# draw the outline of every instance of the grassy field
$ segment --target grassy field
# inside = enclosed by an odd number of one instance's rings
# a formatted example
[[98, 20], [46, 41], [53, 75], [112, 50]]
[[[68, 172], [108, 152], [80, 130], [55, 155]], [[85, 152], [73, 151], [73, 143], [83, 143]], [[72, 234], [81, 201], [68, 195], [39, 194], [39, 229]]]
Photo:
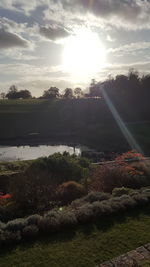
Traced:
[[126, 214], [121, 217], [117, 217], [113, 219], [109, 218], [104, 221], [97, 222], [97, 224], [84, 225], [73, 231], [69, 230], [61, 233], [41, 238], [41, 240], [16, 246], [14, 249], [9, 248], [1, 250], [0, 255], [0, 266], [3, 267], [13, 266], [18, 267], [36, 266], [67, 267], [88, 267], [95, 266], [100, 263], [107, 260], [134, 249], [149, 242], [150, 238], [150, 233], [149, 229], [150, 221], [150, 209], [148, 207], [143, 210], [136, 210]]
[[[30, 99], [32, 100], [0, 100], [0, 123], [1, 127], [0, 136], [0, 140], [1, 144], [10, 144], [33, 143], [38, 142], [43, 143], [48, 141], [57, 142], [64, 142], [69, 143], [69, 142], [85, 144], [85, 145], [93, 147], [101, 151], [108, 150], [120, 151], [129, 150], [130, 148], [127, 142], [123, 136], [105, 102], [101, 99], [73, 99], [51, 100]], [[149, 137], [150, 131], [150, 123], [141, 123], [141, 119], [141, 115], [137, 111], [133, 109], [132, 112], [125, 112], [121, 114], [125, 122], [140, 121], [140, 122], [135, 124], [130, 123], [128, 127], [132, 132], [135, 138], [143, 150], [147, 153], [150, 149], [150, 141]], [[31, 136], [30, 133], [38, 133], [39, 135], [35, 137]]]

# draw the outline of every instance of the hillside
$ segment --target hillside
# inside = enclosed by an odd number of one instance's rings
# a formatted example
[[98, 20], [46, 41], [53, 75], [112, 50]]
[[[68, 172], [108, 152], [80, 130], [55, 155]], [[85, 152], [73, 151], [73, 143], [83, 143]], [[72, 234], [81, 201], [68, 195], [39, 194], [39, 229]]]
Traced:
[[[91, 99], [73, 99], [51, 100], [42, 100], [38, 99], [26, 100], [0, 100], [0, 126], [1, 124], [0, 138], [1, 144], [8, 144], [41, 143], [45, 143], [49, 141], [54, 142], [79, 143], [94, 147], [102, 151], [105, 150], [128, 150], [129, 147], [115, 121], [107, 105], [103, 99], [98, 99], [95, 98]], [[122, 107], [120, 114], [133, 133], [144, 151], [149, 151], [150, 147], [150, 142], [148, 137], [150, 132], [150, 122], [144, 122], [144, 114], [142, 114], [140, 110], [135, 110], [128, 107]], [[32, 133], [39, 133], [36, 135]]]

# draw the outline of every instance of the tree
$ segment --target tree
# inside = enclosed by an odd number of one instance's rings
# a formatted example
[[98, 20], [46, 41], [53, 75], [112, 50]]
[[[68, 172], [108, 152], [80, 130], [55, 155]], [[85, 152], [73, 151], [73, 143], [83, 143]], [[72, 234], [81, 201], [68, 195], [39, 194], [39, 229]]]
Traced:
[[2, 99], [5, 99], [6, 97], [6, 95], [3, 91], [0, 95]]
[[78, 87], [74, 89], [74, 93], [77, 98], [80, 98], [83, 94], [82, 89]]
[[64, 97], [67, 98], [73, 98], [73, 90], [70, 88], [66, 88], [65, 90]]
[[18, 90], [16, 86], [15, 85], [11, 85], [13, 86], [10, 86], [8, 93], [6, 95], [7, 98], [10, 99], [15, 99], [19, 98]]
[[29, 90], [25, 89], [26, 90], [21, 90], [18, 92], [19, 98], [27, 99], [32, 98], [31, 92]]
[[45, 90], [42, 97], [48, 99], [53, 98], [57, 98], [59, 95], [59, 89], [56, 87], [51, 87], [47, 90]]
[[99, 86], [96, 81], [95, 79], [92, 79], [89, 90], [90, 91], [89, 94], [91, 97], [101, 97], [101, 92]]

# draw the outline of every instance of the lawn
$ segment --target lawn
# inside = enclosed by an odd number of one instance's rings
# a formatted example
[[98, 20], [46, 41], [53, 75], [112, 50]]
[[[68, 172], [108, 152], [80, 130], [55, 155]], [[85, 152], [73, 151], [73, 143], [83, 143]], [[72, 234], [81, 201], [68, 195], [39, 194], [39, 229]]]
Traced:
[[[1, 124], [0, 138], [1, 144], [19, 144], [24, 143], [45, 142], [49, 140], [53, 142], [80, 143], [97, 149], [101, 151], [109, 150], [110, 151], [125, 151], [130, 150], [130, 148], [117, 125], [110, 111], [105, 102], [101, 99], [64, 99], [50, 100], [33, 99], [29, 100], [0, 100], [0, 126]], [[134, 122], [127, 125], [133, 134], [138, 143], [145, 152], [149, 153], [150, 147], [150, 142], [149, 138], [150, 130], [150, 123], [141, 123], [142, 119], [138, 112], [134, 110], [127, 116], [126, 112], [121, 114], [125, 122]], [[39, 133], [36, 137], [29, 135], [32, 133]]]
[[88, 267], [95, 266], [100, 263], [120, 255], [136, 248], [149, 242], [150, 238], [150, 233], [149, 229], [150, 223], [150, 210], [148, 206], [144, 209], [140, 210], [135, 210], [129, 213], [129, 212], [120, 217], [116, 216], [115, 218], [107, 218], [103, 221], [98, 222], [95, 224], [88, 224], [81, 226], [75, 230], [69, 230], [52, 236], [43, 237], [39, 240], [34, 242], [25, 243], [17, 246], [13, 249], [9, 248], [1, 250], [0, 257], [0, 266], [3, 267], [13, 266], [18, 267], [32, 266], [71, 267]]

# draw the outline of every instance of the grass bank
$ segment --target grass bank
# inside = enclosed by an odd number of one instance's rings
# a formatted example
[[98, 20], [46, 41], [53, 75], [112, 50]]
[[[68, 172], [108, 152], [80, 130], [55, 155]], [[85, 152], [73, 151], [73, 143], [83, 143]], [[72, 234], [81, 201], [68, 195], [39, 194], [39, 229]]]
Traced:
[[68, 267], [72, 266], [75, 267], [90, 267], [120, 255], [136, 248], [149, 242], [150, 238], [149, 226], [150, 224], [150, 210], [148, 206], [144, 209], [135, 209], [134, 211], [125, 213], [123, 216], [115, 216], [117, 217], [98, 221], [94, 224], [88, 224], [81, 226], [75, 230], [65, 232], [41, 238], [41, 240], [30, 243], [25, 243], [14, 248], [7, 248], [7, 250], [1, 250], [0, 255], [0, 259], [1, 267], [16, 266], [22, 267], [23, 266], [48, 266], [57, 267], [61, 266]]
[[[81, 143], [95, 148], [101, 151], [109, 150], [110, 151], [126, 151], [131, 149], [120, 131], [111, 113], [103, 99], [74, 99], [48, 100], [33, 99], [29, 100], [0, 100], [0, 123], [1, 127], [0, 136], [0, 144], [24, 144], [47, 143], [51, 141], [55, 143], [59, 142], [66, 143]], [[120, 112], [125, 122], [129, 122], [128, 127], [132, 132], [135, 138], [143, 150], [147, 153], [150, 149], [150, 142], [149, 138], [150, 130], [150, 122], [141, 123], [141, 115], [138, 111], [133, 109], [129, 112], [125, 110]], [[31, 133], [38, 133], [38, 135], [31, 135]]]

